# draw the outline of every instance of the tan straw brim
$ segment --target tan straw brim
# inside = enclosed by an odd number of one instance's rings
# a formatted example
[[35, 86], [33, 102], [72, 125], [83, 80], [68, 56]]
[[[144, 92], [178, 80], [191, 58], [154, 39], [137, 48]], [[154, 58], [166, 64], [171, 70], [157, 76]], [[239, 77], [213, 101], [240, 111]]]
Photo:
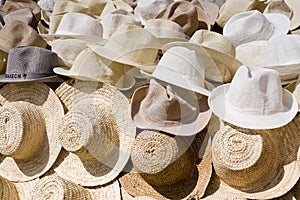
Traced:
[[16, 160], [11, 157], [0, 156], [0, 175], [12, 181], [27, 181], [35, 179], [48, 171], [56, 160], [61, 150], [61, 145], [57, 141], [58, 130], [57, 126], [59, 121], [63, 118], [64, 112], [62, 104], [57, 96], [46, 84], [40, 83], [35, 83], [11, 83], [4, 86], [0, 91], [0, 104], [3, 105], [8, 102], [25, 101], [39, 106], [44, 114], [46, 127], [44, 139], [38, 151], [32, 157], [25, 161], [21, 160]]

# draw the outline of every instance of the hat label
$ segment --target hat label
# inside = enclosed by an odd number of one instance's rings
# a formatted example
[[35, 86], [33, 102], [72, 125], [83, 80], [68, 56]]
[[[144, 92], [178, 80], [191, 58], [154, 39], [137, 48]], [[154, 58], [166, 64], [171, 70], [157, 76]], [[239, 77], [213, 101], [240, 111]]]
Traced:
[[26, 79], [27, 75], [28, 74], [20, 74], [14, 73], [16, 74], [5, 74], [5, 78], [16, 79], [22, 79], [20, 78]]

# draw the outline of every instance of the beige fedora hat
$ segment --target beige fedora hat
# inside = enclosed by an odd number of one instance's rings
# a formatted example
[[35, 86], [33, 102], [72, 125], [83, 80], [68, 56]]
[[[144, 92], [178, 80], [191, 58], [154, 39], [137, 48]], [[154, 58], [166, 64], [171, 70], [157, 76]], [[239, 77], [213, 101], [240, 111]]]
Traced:
[[35, 185], [34, 190], [31, 194], [30, 199], [34, 200], [35, 199], [45, 199], [66, 200], [99, 200], [104, 199], [121, 200], [120, 186], [117, 180], [103, 187], [99, 186], [95, 187], [85, 187], [63, 179], [54, 172], [51, 171], [41, 178], [39, 182]]
[[145, 129], [157, 130], [169, 133], [169, 134], [183, 136], [188, 136], [195, 135], [206, 127], [211, 117], [211, 112], [207, 103], [207, 97], [203, 97], [199, 100], [194, 93], [194, 92], [169, 84], [165, 87], [154, 79], [151, 79], [149, 86], [145, 86], [137, 89], [133, 95], [131, 102], [131, 115], [133, 120], [138, 128]]
[[106, 2], [106, 4], [99, 17], [96, 17], [101, 20], [105, 15], [116, 10], [123, 10], [129, 13], [133, 13], [133, 9], [126, 1], [120, 0], [109, 0], [104, 2]]
[[62, 104], [56, 94], [44, 83], [30, 83], [10, 83], [1, 88], [0, 93], [0, 101], [2, 106], [0, 109], [0, 117], [3, 123], [1, 127], [1, 135], [5, 135], [6, 140], [1, 140], [0, 175], [12, 181], [27, 181], [32, 180], [42, 175], [48, 171], [56, 160], [61, 150], [61, 146], [57, 141], [57, 126], [63, 116], [64, 112]]
[[83, 186], [95, 186], [107, 184], [116, 178], [124, 168], [128, 161], [132, 144], [135, 137], [136, 129], [130, 117], [129, 102], [127, 98], [113, 86], [103, 84], [101, 88], [92, 93], [83, 95], [79, 98], [73, 99], [71, 108], [64, 117], [59, 124], [59, 134], [58, 141], [64, 148], [53, 167], [55, 172], [64, 179]]
[[[210, 179], [212, 170], [211, 159], [211, 154], [210, 143], [205, 140], [206, 133], [202, 132], [197, 135], [194, 141], [185, 137], [173, 137], [164, 133], [147, 130], [143, 130], [136, 138], [131, 153], [131, 157], [133, 168], [130, 173], [125, 174], [119, 178], [122, 187], [131, 195], [135, 197], [142, 196], [147, 196], [152, 197], [158, 200], [165, 199], [198, 199], [202, 197]], [[198, 155], [198, 143], [205, 148], [205, 152], [201, 158]], [[191, 141], [193, 143], [189, 146]]]
[[205, 199], [216, 199], [220, 198], [229, 199], [271, 199], [279, 197], [287, 193], [292, 189], [299, 179], [300, 173], [300, 167], [299, 163], [300, 149], [298, 130], [299, 116], [286, 126], [272, 130], [259, 130], [245, 129], [228, 124], [225, 124], [215, 136], [212, 145], [212, 154], [213, 164], [216, 174], [210, 182], [210, 188]]

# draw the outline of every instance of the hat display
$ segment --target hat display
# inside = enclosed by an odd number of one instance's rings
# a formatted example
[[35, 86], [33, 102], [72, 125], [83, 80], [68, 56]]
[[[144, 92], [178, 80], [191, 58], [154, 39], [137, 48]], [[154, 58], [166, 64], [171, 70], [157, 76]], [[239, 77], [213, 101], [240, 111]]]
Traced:
[[63, 79], [59, 77], [53, 72], [53, 68], [57, 66], [58, 61], [57, 54], [47, 49], [37, 47], [29, 46], [21, 46], [10, 49], [8, 56], [7, 66], [6, 69], [5, 74], [0, 75], [0, 82], [26, 82], [31, 81], [52, 82], [63, 82]]
[[209, 105], [215, 115], [216, 115], [223, 120], [237, 126], [252, 129], [274, 129], [288, 124], [296, 116], [298, 109], [298, 104], [296, 98], [288, 91], [281, 88], [281, 81], [278, 72], [274, 70], [256, 67], [245, 66], [241, 66], [237, 71], [231, 83], [222, 85], [215, 88], [211, 93], [208, 100]]
[[209, 121], [211, 116], [211, 112], [207, 103], [207, 97], [203, 97], [199, 100], [193, 92], [185, 89], [174, 86], [169, 84], [165, 87], [153, 79], [151, 79], [149, 86], [145, 86], [137, 89], [133, 95], [131, 106], [131, 116], [137, 127], [143, 129], [149, 129], [163, 131], [173, 135], [188, 136], [194, 135], [196, 134], [205, 128]]
[[32, 180], [42, 175], [48, 171], [56, 160], [61, 150], [61, 146], [57, 141], [57, 125], [62, 119], [64, 112], [63, 107], [59, 99], [53, 91], [48, 86], [43, 83], [9, 83], [1, 88], [0, 93], [0, 103], [2, 106], [0, 109], [0, 120], [3, 122], [0, 128], [1, 134], [5, 140], [1, 140], [0, 159], [0, 175], [10, 180], [15, 182]]
[[[199, 133], [194, 141], [186, 138], [173, 137], [164, 133], [147, 130], [143, 130], [135, 139], [131, 153], [131, 159], [133, 164], [133, 168], [130, 173], [127, 173], [119, 178], [122, 187], [131, 195], [135, 197], [142, 196], [148, 196], [159, 200], [162, 199], [181, 199], [202, 198], [210, 178], [212, 169], [210, 143], [204, 142], [206, 133]], [[199, 143], [206, 149], [202, 158], [198, 157], [198, 152], [193, 147], [195, 143]], [[192, 145], [189, 149], [187, 143], [192, 142]]]
[[228, 21], [225, 25], [223, 31], [223, 35], [225, 36], [236, 46], [249, 42], [257, 40], [268, 40], [274, 37], [287, 34], [289, 30], [290, 25], [290, 21], [288, 17], [282, 14], [278, 13], [270, 13], [264, 14], [256, 10], [252, 10], [250, 11], [243, 12], [233, 15]]
[[130, 117], [129, 104], [128, 99], [121, 93], [111, 86], [103, 84], [103, 86], [92, 93], [84, 95], [72, 101], [72, 108], [68, 111], [59, 124], [59, 134], [58, 141], [64, 148], [53, 167], [55, 172], [64, 179], [83, 186], [95, 186], [107, 184], [116, 178], [126, 165], [129, 158], [129, 152], [135, 137], [136, 129]]

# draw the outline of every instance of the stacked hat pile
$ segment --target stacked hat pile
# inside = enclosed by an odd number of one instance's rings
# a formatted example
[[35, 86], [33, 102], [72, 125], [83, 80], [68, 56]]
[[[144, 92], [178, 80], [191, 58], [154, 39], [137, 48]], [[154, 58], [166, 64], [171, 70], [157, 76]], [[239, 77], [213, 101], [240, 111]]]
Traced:
[[154, 199], [300, 199], [300, 118], [298, 114], [300, 102], [300, 3], [294, 0], [136, 0], [38, 0], [7, 0], [0, 3], [0, 179], [1, 186], [0, 199], [40, 200], [45, 199], [85, 199], [90, 200], [107, 199], [111, 200]]

